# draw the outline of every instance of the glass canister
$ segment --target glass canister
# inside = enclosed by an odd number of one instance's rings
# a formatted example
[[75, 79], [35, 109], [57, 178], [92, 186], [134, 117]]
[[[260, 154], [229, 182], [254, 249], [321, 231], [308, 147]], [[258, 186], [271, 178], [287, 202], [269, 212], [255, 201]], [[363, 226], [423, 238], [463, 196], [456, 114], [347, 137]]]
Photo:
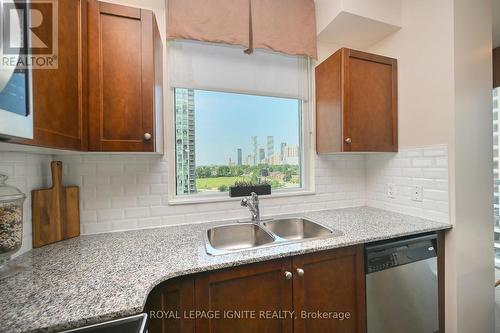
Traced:
[[23, 217], [23, 203], [26, 197], [26, 195], [16, 188], [5, 183], [8, 177], [6, 175], [0, 174], [0, 270], [3, 268], [13, 254], [21, 248], [23, 233], [22, 231]]

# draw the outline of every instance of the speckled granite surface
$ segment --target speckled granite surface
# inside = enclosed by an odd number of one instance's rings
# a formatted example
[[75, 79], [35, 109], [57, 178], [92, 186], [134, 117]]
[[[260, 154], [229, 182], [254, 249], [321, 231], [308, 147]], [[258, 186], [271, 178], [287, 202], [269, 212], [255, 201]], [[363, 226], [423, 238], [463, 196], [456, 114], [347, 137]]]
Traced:
[[226, 222], [195, 224], [134, 231], [83, 236], [33, 250], [15, 259], [12, 263], [25, 266], [25, 271], [15, 276], [0, 281], [0, 332], [52, 332], [130, 315], [141, 312], [149, 292], [157, 284], [172, 277], [270, 259], [363, 243], [406, 235], [449, 228], [451, 225], [366, 207], [360, 207], [307, 213], [303, 215], [343, 232], [342, 236], [302, 242], [288, 245], [282, 245], [218, 256], [210, 256], [206, 254], [202, 236], [208, 227]]

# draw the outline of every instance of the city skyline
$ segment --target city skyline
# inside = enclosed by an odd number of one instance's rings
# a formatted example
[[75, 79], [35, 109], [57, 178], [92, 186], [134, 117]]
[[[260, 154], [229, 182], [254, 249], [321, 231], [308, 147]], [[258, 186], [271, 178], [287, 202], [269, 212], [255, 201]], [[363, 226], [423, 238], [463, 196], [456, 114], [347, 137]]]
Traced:
[[[263, 162], [272, 165], [287, 164], [298, 164], [299, 147], [298, 144], [289, 144], [285, 142], [280, 142], [280, 151], [275, 151], [274, 138], [273, 136], [267, 136], [267, 150], [262, 146], [258, 144], [258, 140], [255, 140], [255, 136], [251, 136], [252, 150], [249, 154], [245, 154], [242, 148], [236, 148], [237, 160], [236, 165], [255, 165]], [[230, 156], [227, 160], [231, 161], [233, 160]], [[264, 154], [264, 158], [262, 158], [262, 154]], [[246, 155], [246, 159], [242, 158]], [[253, 146], [255, 142], [257, 145]], [[253, 148], [256, 147], [256, 150]]]
[[[234, 163], [238, 161], [237, 149], [242, 148], [242, 164], [244, 164], [248, 155], [253, 155], [252, 137], [257, 137], [257, 153], [260, 148], [264, 148], [267, 156], [267, 136], [273, 136], [274, 143], [286, 142], [290, 145], [299, 143], [299, 101], [291, 99], [217, 92], [195, 90], [194, 93], [196, 109], [195, 113], [196, 161], [196, 166], [227, 165], [230, 158]], [[281, 148], [274, 145], [274, 153], [281, 152]]]

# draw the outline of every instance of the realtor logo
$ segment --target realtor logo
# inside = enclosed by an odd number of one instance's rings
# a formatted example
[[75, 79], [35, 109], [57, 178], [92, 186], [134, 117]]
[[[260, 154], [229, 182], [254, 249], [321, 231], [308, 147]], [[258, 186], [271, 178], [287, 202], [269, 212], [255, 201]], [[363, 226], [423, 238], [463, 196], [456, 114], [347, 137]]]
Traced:
[[11, 68], [20, 69], [42, 68], [51, 69], [57, 68], [58, 34], [58, 16], [57, 0], [0, 0], [0, 36], [1, 40], [0, 47], [0, 69], [7, 69]]

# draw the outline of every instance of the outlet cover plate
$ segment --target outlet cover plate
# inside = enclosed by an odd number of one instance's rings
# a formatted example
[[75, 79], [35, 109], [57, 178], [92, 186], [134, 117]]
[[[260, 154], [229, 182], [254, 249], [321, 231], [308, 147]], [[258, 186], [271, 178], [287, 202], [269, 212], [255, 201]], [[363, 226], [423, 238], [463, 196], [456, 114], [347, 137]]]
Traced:
[[412, 199], [413, 201], [422, 202], [423, 200], [423, 187], [419, 185], [414, 185], [412, 188]]
[[387, 185], [387, 197], [390, 198], [395, 198], [396, 194], [396, 188], [395, 184], [391, 183], [390, 183], [388, 184]]

